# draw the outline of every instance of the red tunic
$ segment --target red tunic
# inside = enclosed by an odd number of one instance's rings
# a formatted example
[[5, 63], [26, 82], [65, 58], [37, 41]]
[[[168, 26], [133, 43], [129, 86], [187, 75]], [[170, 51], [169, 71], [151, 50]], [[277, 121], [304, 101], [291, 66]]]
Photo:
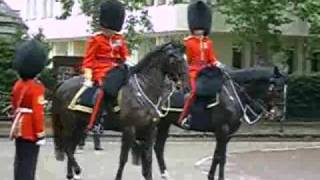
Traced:
[[110, 36], [108, 36], [102, 33], [98, 33], [90, 38], [87, 42], [85, 55], [84, 58], [82, 68], [87, 68], [92, 70], [93, 81], [98, 81], [102, 80], [109, 71], [118, 66], [118, 61], [126, 61], [128, 54], [128, 49], [123, 35], [117, 33]]
[[184, 43], [186, 50], [187, 59], [189, 66], [189, 77], [191, 88], [191, 92], [184, 105], [184, 109], [180, 116], [178, 123], [181, 124], [182, 121], [188, 114], [191, 106], [195, 100], [196, 96], [196, 80], [199, 72], [208, 65], [216, 65], [217, 60], [215, 55], [213, 51], [213, 44], [211, 40], [206, 36], [194, 36], [192, 35], [186, 38], [185, 37]]
[[196, 78], [197, 73], [208, 64], [211, 64], [215, 65], [217, 60], [215, 55], [213, 51], [213, 44], [211, 40], [206, 36], [195, 36], [191, 35], [184, 39], [184, 43], [186, 50], [187, 59], [189, 66], [189, 74], [191, 79]]
[[39, 82], [35, 80], [31, 79], [26, 81], [20, 80], [17, 81], [14, 86], [11, 93], [11, 102], [12, 108], [14, 113], [18, 114], [20, 109], [26, 109], [32, 111], [29, 113], [24, 113], [22, 112], [17, 124], [18, 124], [18, 137], [35, 142], [40, 138], [43, 138], [45, 134], [44, 129], [45, 131], [44, 122], [44, 95], [45, 89], [43, 85]]

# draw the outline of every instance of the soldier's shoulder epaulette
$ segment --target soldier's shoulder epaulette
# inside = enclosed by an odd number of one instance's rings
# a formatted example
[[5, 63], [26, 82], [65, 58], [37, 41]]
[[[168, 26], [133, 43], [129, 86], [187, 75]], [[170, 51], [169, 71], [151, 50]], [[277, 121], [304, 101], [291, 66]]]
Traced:
[[116, 35], [121, 35], [122, 37], [123, 33], [119, 32], [115, 32]]
[[104, 33], [102, 31], [98, 31], [96, 32], [91, 36], [95, 36], [102, 35]]
[[190, 35], [184, 38], [185, 41], [191, 39], [196, 38], [194, 36]]
[[39, 85], [43, 85], [43, 84], [39, 79], [35, 79], [35, 84]]

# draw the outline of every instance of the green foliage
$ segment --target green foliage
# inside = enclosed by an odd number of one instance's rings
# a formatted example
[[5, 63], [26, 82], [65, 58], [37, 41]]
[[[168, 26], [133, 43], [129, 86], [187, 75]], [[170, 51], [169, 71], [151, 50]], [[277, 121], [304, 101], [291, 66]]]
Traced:
[[289, 79], [288, 86], [288, 99], [287, 103], [288, 109], [288, 114], [289, 118], [320, 118], [320, 95], [319, 91], [320, 87], [320, 74], [298, 75], [291, 75]]
[[294, 9], [295, 10], [294, 13], [301, 19], [309, 23], [310, 27], [310, 33], [313, 34], [320, 34], [320, 1], [318, 0], [295, 0], [294, 3], [295, 4]]
[[54, 89], [56, 88], [57, 82], [53, 69], [45, 68], [40, 74], [38, 78], [43, 84], [46, 88], [46, 98], [47, 100], [51, 100], [53, 98], [51, 98], [53, 94]]
[[9, 100], [9, 93], [15, 80], [17, 79], [17, 75], [13, 69], [12, 68], [12, 61], [14, 57], [16, 44], [21, 41], [17, 38], [11, 38], [9, 39], [0, 39], [0, 98], [1, 96], [0, 103], [0, 110], [4, 110], [3, 109], [8, 106]]
[[[144, 9], [144, 5], [147, 3], [146, 0], [125, 0], [124, 2], [128, 11], [133, 13], [127, 15], [129, 16], [126, 21], [126, 26], [124, 27], [129, 47], [129, 49], [134, 49], [138, 48], [143, 39], [142, 36], [143, 32], [152, 31], [152, 25], [149, 19], [148, 11]], [[101, 3], [106, 0], [79, 0], [81, 7], [83, 13], [91, 18], [91, 26], [93, 31], [99, 30], [98, 18], [99, 16], [99, 7]], [[63, 14], [58, 18], [64, 19], [70, 16], [72, 11], [72, 8], [74, 4], [74, 0], [56, 0], [63, 4], [63, 8], [64, 10]], [[139, 11], [141, 13], [136, 13]]]
[[[281, 42], [279, 38], [282, 33], [281, 26], [291, 23], [299, 18], [307, 22], [310, 26], [311, 33], [320, 33], [320, 0], [226, 0], [218, 4], [218, 9], [221, 13], [226, 15], [226, 22], [231, 25], [234, 33], [238, 34], [242, 41], [249, 42], [256, 47], [256, 51], [260, 56], [264, 56], [263, 60], [270, 59], [268, 56], [268, 49], [272, 49], [273, 51], [277, 51], [281, 49]], [[256, 46], [257, 41], [261, 44]]]
[[12, 41], [4, 39], [0, 39], [0, 73], [1, 71], [0, 78], [0, 91], [7, 92], [9, 92], [13, 83], [17, 78], [17, 76], [15, 72], [13, 71], [12, 66], [12, 61], [14, 57], [15, 49], [15, 47], [17, 43], [17, 41]]
[[228, 0], [223, 2], [220, 6], [220, 11], [227, 16], [226, 22], [233, 25], [233, 30], [241, 35], [245, 38], [249, 40], [257, 41], [262, 40], [266, 40], [273, 36], [281, 33], [280, 26], [292, 22], [288, 15], [290, 10], [287, 0]]

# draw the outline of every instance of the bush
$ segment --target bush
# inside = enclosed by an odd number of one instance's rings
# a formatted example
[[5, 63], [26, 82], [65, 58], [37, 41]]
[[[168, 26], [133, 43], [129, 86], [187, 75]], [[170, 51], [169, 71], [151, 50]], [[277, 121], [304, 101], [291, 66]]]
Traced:
[[320, 118], [320, 73], [315, 74], [301, 75], [292, 75], [289, 77], [288, 88], [288, 99], [287, 103], [288, 111], [288, 118], [304, 118], [313, 119]]

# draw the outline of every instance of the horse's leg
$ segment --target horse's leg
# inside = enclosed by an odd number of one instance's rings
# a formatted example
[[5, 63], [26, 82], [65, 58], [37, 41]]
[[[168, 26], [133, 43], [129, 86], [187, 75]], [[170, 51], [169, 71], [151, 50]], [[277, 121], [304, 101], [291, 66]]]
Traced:
[[73, 165], [71, 151], [67, 150], [66, 154], [67, 156], [67, 176], [66, 176], [68, 180], [74, 179], [72, 178], [74, 177], [73, 170]]
[[221, 145], [220, 149], [221, 149], [220, 153], [221, 156], [219, 164], [219, 180], [223, 180], [225, 179], [224, 176], [225, 169], [226, 159], [227, 145], [229, 141], [230, 138], [224, 138], [222, 140], [221, 138], [221, 143], [220, 143]]
[[134, 129], [131, 127], [129, 128], [127, 128], [123, 131], [122, 140], [121, 148], [120, 159], [119, 165], [116, 177], [116, 180], [121, 180], [122, 178], [123, 171], [126, 163], [127, 163], [128, 159], [128, 156], [130, 148], [131, 148], [134, 141], [135, 137]]
[[214, 180], [215, 173], [216, 171], [217, 165], [219, 165], [219, 180], [224, 180], [224, 169], [226, 161], [226, 152], [227, 144], [230, 138], [229, 137], [229, 127], [228, 125], [224, 125], [215, 131], [216, 139], [216, 146], [214, 155], [208, 177], [209, 180]]
[[83, 133], [80, 140], [79, 145], [79, 149], [82, 150], [83, 150], [85, 145], [85, 141], [87, 137], [87, 133], [83, 132]]
[[156, 139], [154, 147], [155, 152], [159, 167], [161, 174], [162, 179], [170, 179], [169, 174], [167, 170], [166, 164], [164, 158], [164, 154], [165, 144], [168, 137], [169, 131], [170, 123], [165, 121], [160, 121], [159, 126], [158, 124]]
[[[67, 178], [70, 179], [74, 179], [72, 178], [79, 179], [80, 179], [81, 169], [74, 156], [75, 151], [78, 144], [79, 143], [73, 142], [71, 143], [70, 143], [69, 147], [67, 147], [66, 153], [68, 158], [67, 167]], [[74, 172], [75, 174], [77, 176], [74, 176]], [[75, 139], [74, 137], [73, 139]]]
[[145, 180], [152, 180], [152, 154], [153, 146], [156, 130], [154, 127], [151, 127], [146, 131], [145, 136], [145, 140], [143, 144], [142, 157], [141, 155], [142, 165], [142, 175], [144, 176]]

